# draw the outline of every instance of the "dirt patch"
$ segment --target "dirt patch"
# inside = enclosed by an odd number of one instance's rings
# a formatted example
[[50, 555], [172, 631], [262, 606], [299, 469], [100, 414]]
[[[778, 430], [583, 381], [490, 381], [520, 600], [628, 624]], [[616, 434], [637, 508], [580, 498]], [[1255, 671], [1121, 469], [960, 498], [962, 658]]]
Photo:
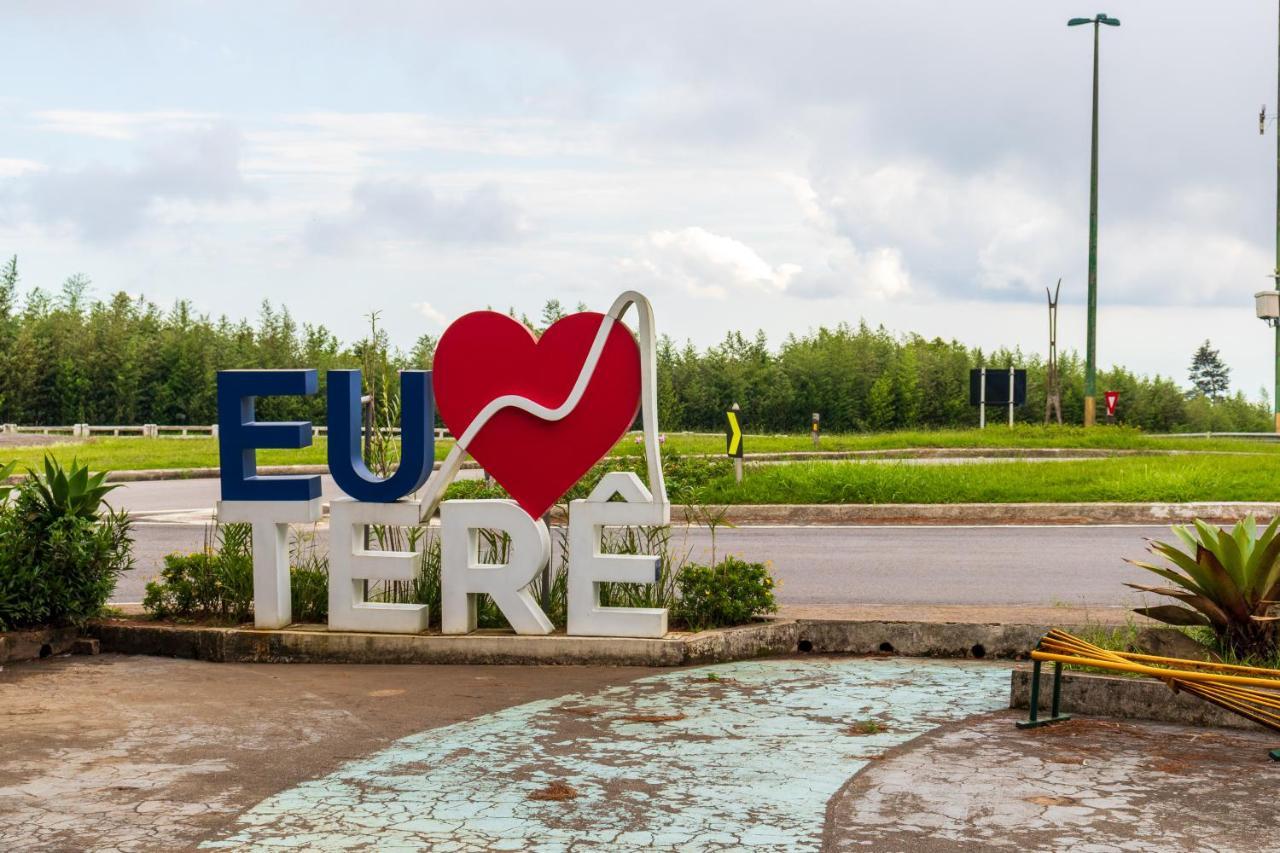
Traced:
[[0, 448], [9, 447], [24, 447], [60, 445], [71, 443], [83, 443], [66, 436], [44, 435], [0, 434]]
[[1077, 798], [1064, 796], [1058, 796], [1038, 795], [1024, 798], [1024, 801], [1037, 805], [1044, 806], [1072, 806], [1080, 802]]
[[639, 723], [661, 723], [678, 721], [686, 719], [686, 715], [682, 713], [674, 714], [647, 714], [627, 715], [620, 718], [625, 721]]
[[578, 791], [566, 783], [557, 780], [552, 782], [545, 787], [529, 794], [527, 799], [535, 801], [564, 801], [574, 799], [579, 796]]

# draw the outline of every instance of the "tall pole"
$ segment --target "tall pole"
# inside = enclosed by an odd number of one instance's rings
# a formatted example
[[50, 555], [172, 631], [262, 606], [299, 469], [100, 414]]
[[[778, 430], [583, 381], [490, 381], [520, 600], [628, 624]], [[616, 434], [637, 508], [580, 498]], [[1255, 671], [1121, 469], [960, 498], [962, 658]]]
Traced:
[[1100, 21], [1094, 19], [1094, 30], [1091, 155], [1088, 265], [1086, 370], [1084, 398], [1084, 427], [1092, 427], [1095, 423], [1096, 369], [1097, 258], [1098, 145], [1099, 39]]
[[[1276, 433], [1280, 433], [1280, 322], [1275, 329], [1273, 408]], [[1275, 287], [1280, 291], [1280, 126], [1277, 126], [1276, 132], [1277, 148], [1277, 185], [1276, 208], [1276, 250]], [[1278, 30], [1277, 102], [1280, 105], [1280, 30]], [[1280, 27], [1280, 14], [1278, 14], [1278, 27]]]

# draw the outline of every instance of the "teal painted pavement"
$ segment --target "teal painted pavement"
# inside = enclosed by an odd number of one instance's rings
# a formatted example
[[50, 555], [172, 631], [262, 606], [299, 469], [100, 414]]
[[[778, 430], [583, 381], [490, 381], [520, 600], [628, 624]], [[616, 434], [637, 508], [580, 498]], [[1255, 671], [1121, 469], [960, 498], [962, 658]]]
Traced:
[[[670, 849], [704, 851], [742, 848], [801, 850], [818, 848], [828, 799], [872, 757], [943, 723], [1007, 706], [1008, 669], [974, 663], [896, 659], [795, 659], [744, 662], [663, 673], [589, 695], [576, 694], [514, 707], [484, 717], [404, 738], [386, 749], [267, 799], [240, 817], [229, 837], [204, 844], [206, 848], [262, 849], [499, 850]], [[869, 735], [853, 724], [874, 719], [882, 729]]]

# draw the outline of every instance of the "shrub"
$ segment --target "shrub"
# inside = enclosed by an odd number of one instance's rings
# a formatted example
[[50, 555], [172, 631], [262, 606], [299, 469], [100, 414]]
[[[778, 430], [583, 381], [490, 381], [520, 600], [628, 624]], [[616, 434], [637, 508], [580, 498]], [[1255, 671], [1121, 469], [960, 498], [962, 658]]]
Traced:
[[[216, 525], [207, 532], [204, 550], [190, 554], [173, 553], [166, 556], [160, 577], [147, 583], [143, 607], [153, 618], [206, 619], [236, 623], [247, 621], [253, 613], [253, 579], [252, 530], [249, 524]], [[294, 620], [301, 622], [322, 622], [327, 619], [328, 597], [328, 556], [317, 551], [311, 536], [295, 532], [292, 543], [290, 583]]]
[[98, 615], [115, 587], [118, 575], [132, 567], [130, 521], [127, 513], [104, 508], [103, 497], [112, 487], [102, 485], [103, 474], [90, 476], [88, 468], [73, 462], [68, 469], [52, 459], [46, 459], [44, 475], [32, 472], [13, 490], [12, 499], [0, 504], [0, 630], [47, 625], [78, 625]]
[[674, 618], [692, 631], [745, 623], [758, 615], [775, 612], [777, 608], [774, 596], [774, 583], [766, 564], [745, 561], [730, 555], [713, 566], [686, 564], [677, 581], [680, 596], [673, 610]]
[[248, 618], [252, 611], [253, 581], [251, 525], [245, 524], [216, 525], [207, 534], [203, 551], [189, 554], [174, 553], [165, 556], [160, 578], [147, 583], [143, 604], [145, 611], [157, 618], [188, 618], [201, 617], [240, 622]]
[[1275, 617], [1267, 616], [1268, 609], [1280, 595], [1280, 518], [1274, 519], [1260, 534], [1252, 514], [1227, 531], [1196, 519], [1193, 527], [1176, 525], [1171, 528], [1191, 553], [1171, 543], [1152, 541], [1149, 550], [1169, 563], [1166, 567], [1135, 560], [1127, 561], [1172, 582], [1175, 586], [1156, 587], [1127, 583], [1132, 588], [1172, 598], [1187, 606], [1172, 604], [1138, 608], [1134, 612], [1176, 626], [1209, 626], [1220, 645], [1238, 657], [1271, 657], [1276, 651]]

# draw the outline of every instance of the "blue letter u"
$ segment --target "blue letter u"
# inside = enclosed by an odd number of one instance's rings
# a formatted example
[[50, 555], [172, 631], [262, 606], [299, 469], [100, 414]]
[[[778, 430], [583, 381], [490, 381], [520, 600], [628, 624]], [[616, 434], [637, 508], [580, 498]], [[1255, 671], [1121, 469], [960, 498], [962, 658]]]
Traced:
[[327, 375], [328, 427], [328, 460], [330, 472], [340, 489], [354, 499], [364, 502], [392, 502], [419, 489], [427, 480], [434, 467], [434, 418], [430, 371], [401, 371], [401, 456], [398, 470], [387, 479], [379, 479], [367, 467], [363, 459], [360, 445], [361, 427], [361, 370], [329, 370]]

